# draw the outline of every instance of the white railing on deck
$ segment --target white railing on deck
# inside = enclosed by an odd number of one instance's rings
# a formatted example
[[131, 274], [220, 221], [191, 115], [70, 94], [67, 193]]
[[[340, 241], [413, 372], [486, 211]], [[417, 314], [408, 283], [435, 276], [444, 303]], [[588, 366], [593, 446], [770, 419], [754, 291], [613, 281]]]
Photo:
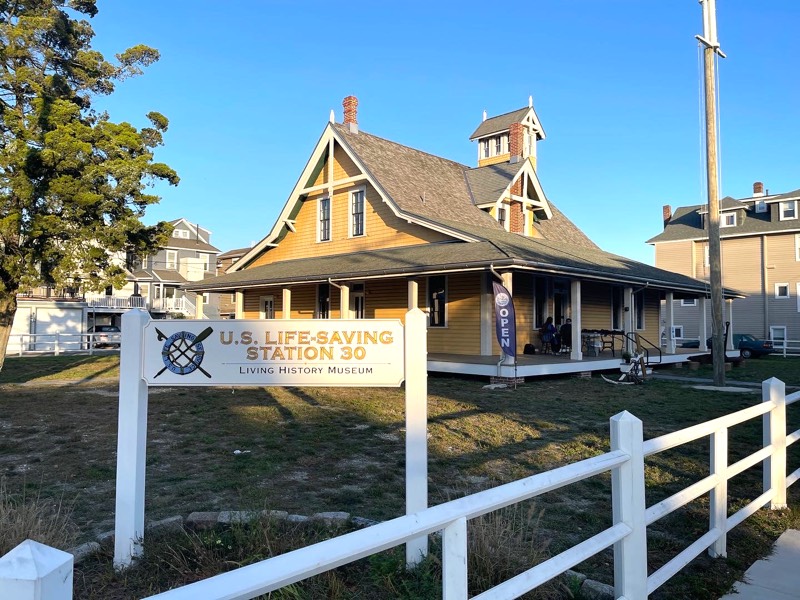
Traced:
[[161, 298], [153, 300], [152, 306], [154, 311], [173, 312], [179, 312], [188, 315], [194, 316], [196, 310], [194, 303], [183, 295], [182, 297], [168, 298]]
[[[786, 435], [786, 407], [800, 400], [800, 392], [786, 396], [784, 383], [774, 378], [762, 383], [762, 404], [644, 442], [641, 421], [626, 411], [611, 418], [611, 451], [601, 455], [407, 515], [150, 597], [146, 600], [247, 600], [401, 544], [418, 537], [442, 531], [443, 600], [463, 600], [467, 599], [467, 520], [611, 470], [613, 525], [573, 547], [475, 597], [481, 600], [514, 599], [613, 545], [615, 597], [635, 600], [644, 599], [707, 548], [712, 556], [726, 556], [726, 533], [769, 502], [772, 509], [786, 506], [786, 489], [800, 479], [800, 468], [787, 475], [786, 449], [800, 439], [800, 429]], [[645, 502], [644, 458], [707, 436], [711, 438], [710, 475], [647, 509]], [[647, 526], [710, 491], [710, 524], [707, 532], [650, 576], [647, 571]], [[764, 461], [764, 493], [734, 514], [728, 517], [727, 480]], [[732, 465], [728, 464], [728, 429], [763, 415], [763, 447]], [[0, 576], [0, 597], [5, 582]], [[54, 596], [51, 600], [61, 600], [69, 596]]]
[[75, 333], [31, 334], [11, 334], [8, 341], [7, 354], [20, 356], [36, 354], [52, 353], [57, 356], [62, 353], [87, 352], [91, 355], [95, 351], [102, 348], [111, 348], [118, 349], [121, 343], [121, 333], [98, 332], [81, 334]]
[[146, 298], [139, 296], [130, 296], [124, 297], [120, 296], [98, 295], [86, 295], [86, 301], [89, 307], [124, 309], [131, 308], [147, 308]]

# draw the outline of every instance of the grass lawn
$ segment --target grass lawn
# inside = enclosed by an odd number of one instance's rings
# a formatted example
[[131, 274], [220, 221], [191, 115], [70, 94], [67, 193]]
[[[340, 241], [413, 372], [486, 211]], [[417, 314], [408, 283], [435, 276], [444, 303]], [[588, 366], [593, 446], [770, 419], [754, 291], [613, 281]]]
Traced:
[[[149, 405], [146, 518], [151, 520], [203, 510], [275, 509], [302, 514], [340, 510], [378, 520], [400, 516], [404, 505], [404, 394], [401, 389], [327, 388], [152, 388]], [[722, 394], [694, 389], [680, 382], [653, 380], [642, 386], [613, 386], [599, 379], [537, 379], [513, 390], [483, 390], [483, 381], [430, 376], [429, 380], [429, 503], [434, 504], [608, 451], [608, 417], [626, 409], [643, 420], [647, 439], [758, 403], [761, 394]], [[113, 528], [117, 410], [117, 386], [101, 379], [119, 374], [117, 356], [62, 357], [8, 358], [0, 378], [0, 470], [10, 493], [62, 498], [74, 506], [74, 517], [84, 540]], [[788, 526], [799, 526], [800, 484], [790, 490], [790, 511], [761, 511], [729, 534], [728, 559], [700, 558], [650, 597], [655, 598], [719, 598], [754, 560], [766, 554], [776, 536]], [[611, 523], [610, 478], [608, 474], [538, 497], [539, 533], [548, 539], [552, 555], [607, 527]], [[702, 441], [651, 457], [646, 464], [649, 506], [708, 474], [708, 442]], [[652, 525], [648, 531], [648, 560], [653, 571], [708, 529], [707, 495]], [[730, 432], [730, 463], [753, 451], [761, 441], [760, 419]], [[754, 468], [729, 483], [732, 510], [761, 493], [761, 469]], [[729, 379], [759, 381], [795, 359], [771, 358], [747, 361], [747, 366], [728, 373]], [[593, 578], [612, 583], [612, 554], [610, 550], [575, 568]], [[790, 469], [800, 467], [800, 447], [790, 448]], [[800, 427], [800, 406], [790, 407], [791, 428]], [[781, 372], [787, 383], [800, 385], [800, 377], [790, 369]], [[47, 384], [47, 380], [82, 379], [81, 384]], [[76, 574], [76, 597], [107, 597], [86, 595]], [[665, 372], [683, 376], [704, 374], [684, 369]]]

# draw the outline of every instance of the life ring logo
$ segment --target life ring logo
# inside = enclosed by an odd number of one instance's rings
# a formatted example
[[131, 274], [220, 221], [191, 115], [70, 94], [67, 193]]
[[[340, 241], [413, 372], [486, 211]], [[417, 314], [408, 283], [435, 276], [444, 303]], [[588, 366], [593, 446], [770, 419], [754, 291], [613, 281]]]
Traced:
[[164, 341], [161, 353], [164, 366], [154, 377], [155, 379], [168, 370], [175, 374], [183, 376], [198, 370], [210, 379], [212, 374], [202, 368], [201, 364], [205, 355], [205, 350], [202, 342], [214, 331], [210, 326], [196, 335], [187, 331], [180, 331], [168, 336], [163, 333], [156, 327], [156, 331], [159, 341]]
[[504, 307], [508, 305], [510, 301], [509, 295], [504, 292], [501, 292], [496, 295], [495, 301], [496, 305], [500, 307]]

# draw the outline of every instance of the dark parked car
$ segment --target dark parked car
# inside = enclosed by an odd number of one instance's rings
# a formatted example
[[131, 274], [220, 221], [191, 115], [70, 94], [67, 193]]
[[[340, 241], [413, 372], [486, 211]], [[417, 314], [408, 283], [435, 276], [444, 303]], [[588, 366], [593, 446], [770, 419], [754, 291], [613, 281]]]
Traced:
[[[761, 340], [750, 334], [733, 334], [733, 344], [735, 348], [739, 349], [743, 358], [758, 357], [774, 352], [773, 342], [768, 340]], [[681, 348], [699, 348], [699, 341], [694, 340], [681, 343]], [[707, 347], [711, 348], [712, 338], [707, 338]]]
[[97, 325], [88, 329], [88, 334], [95, 334], [89, 338], [89, 343], [95, 348], [100, 348], [105, 347], [116, 348], [120, 348], [120, 331], [119, 327], [110, 325]]

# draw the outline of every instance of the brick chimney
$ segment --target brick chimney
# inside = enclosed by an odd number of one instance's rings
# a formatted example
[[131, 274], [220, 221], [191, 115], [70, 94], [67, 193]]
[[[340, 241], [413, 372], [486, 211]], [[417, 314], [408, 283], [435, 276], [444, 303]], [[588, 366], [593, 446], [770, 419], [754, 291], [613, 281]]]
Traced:
[[358, 133], [357, 111], [358, 101], [356, 97], [351, 95], [344, 98], [343, 102], [344, 114], [344, 120], [343, 122], [351, 133]]
[[764, 186], [762, 182], [757, 181], [753, 183], [753, 197], [761, 197], [765, 195], [764, 190]]
[[663, 225], [665, 228], [670, 221], [672, 215], [671, 206], [669, 205], [663, 205], [662, 209]]
[[519, 162], [522, 158], [523, 153], [524, 135], [523, 127], [521, 123], [511, 123], [509, 130], [509, 140], [510, 162], [513, 163]]

